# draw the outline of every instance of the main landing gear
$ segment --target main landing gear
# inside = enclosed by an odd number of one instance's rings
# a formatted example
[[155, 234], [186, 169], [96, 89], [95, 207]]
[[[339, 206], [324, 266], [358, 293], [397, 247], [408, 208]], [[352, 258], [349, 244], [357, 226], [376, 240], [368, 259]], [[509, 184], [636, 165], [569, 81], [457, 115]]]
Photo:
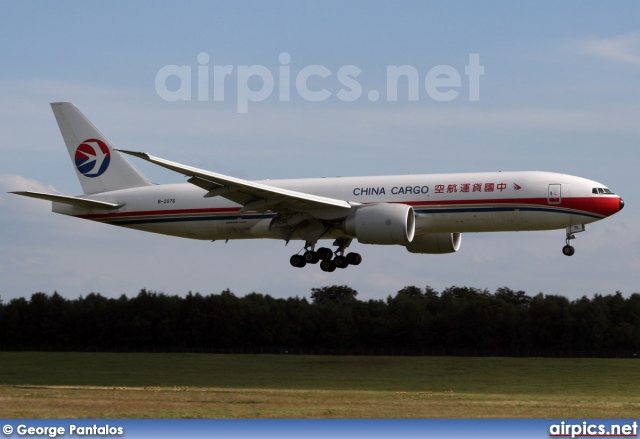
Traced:
[[576, 225], [572, 226], [566, 228], [566, 239], [565, 241], [566, 245], [562, 249], [562, 251], [565, 256], [570, 256], [574, 255], [575, 251], [574, 247], [571, 244], [571, 240], [576, 239], [575, 233], [584, 232], [586, 229], [584, 225]]
[[363, 259], [359, 253], [351, 252], [345, 255], [344, 253], [345, 249], [350, 243], [352, 239], [338, 239], [333, 243], [339, 247], [334, 251], [324, 246], [315, 251], [315, 243], [307, 242], [305, 246], [305, 251], [302, 255], [298, 254], [293, 255], [290, 259], [291, 265], [298, 268], [302, 268], [308, 264], [317, 264], [319, 261], [321, 270], [328, 272], [333, 272], [337, 268], [343, 269], [350, 265], [359, 265]]

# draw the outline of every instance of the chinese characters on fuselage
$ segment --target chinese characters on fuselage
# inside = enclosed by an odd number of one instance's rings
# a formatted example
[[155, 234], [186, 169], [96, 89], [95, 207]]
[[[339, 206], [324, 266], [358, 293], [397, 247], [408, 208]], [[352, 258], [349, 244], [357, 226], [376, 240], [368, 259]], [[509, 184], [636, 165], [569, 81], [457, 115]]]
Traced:
[[[509, 187], [505, 182], [495, 183], [468, 183], [436, 184], [432, 193], [435, 194], [484, 192], [484, 193], [495, 192], [503, 192]], [[352, 192], [354, 196], [361, 196], [384, 195], [390, 194], [393, 195], [411, 195], [428, 194], [430, 190], [429, 186], [423, 185], [416, 185], [412, 186], [396, 186], [389, 188], [384, 186], [370, 187], [355, 187]], [[522, 188], [514, 183], [514, 190]]]

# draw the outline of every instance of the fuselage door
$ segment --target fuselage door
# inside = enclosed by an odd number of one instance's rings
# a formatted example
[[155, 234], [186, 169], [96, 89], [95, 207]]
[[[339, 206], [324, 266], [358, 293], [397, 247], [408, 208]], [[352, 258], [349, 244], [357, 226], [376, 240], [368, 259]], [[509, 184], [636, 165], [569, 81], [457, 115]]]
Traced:
[[548, 191], [548, 204], [561, 204], [561, 184], [549, 184]]

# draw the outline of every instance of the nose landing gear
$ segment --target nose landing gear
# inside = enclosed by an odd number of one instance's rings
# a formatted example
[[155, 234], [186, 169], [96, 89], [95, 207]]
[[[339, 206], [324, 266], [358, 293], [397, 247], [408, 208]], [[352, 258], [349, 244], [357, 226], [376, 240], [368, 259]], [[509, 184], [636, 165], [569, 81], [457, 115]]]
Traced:
[[565, 241], [566, 245], [562, 249], [562, 253], [566, 256], [572, 256], [575, 252], [575, 248], [571, 244], [571, 240], [576, 239], [575, 233], [583, 232], [586, 230], [585, 225], [577, 225], [571, 226], [566, 228], [566, 239]]

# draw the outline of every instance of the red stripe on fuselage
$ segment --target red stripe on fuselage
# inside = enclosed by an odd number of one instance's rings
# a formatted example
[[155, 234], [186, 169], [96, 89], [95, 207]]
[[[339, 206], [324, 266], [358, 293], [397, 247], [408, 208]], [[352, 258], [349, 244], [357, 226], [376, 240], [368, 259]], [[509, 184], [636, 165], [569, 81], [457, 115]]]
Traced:
[[560, 203], [549, 203], [547, 198], [522, 198], [500, 199], [460, 200], [422, 201], [401, 203], [410, 205], [414, 207], [435, 207], [439, 206], [456, 207], [472, 207], [480, 205], [511, 206], [524, 206], [553, 207], [574, 210], [591, 213], [604, 216], [609, 216], [617, 213], [620, 209], [620, 201], [619, 197], [603, 196], [596, 196], [592, 197], [563, 197]]
[[124, 212], [115, 212], [103, 214], [96, 214], [78, 215], [79, 218], [95, 220], [99, 219], [124, 218], [165, 215], [180, 215], [213, 213], [214, 214], [238, 212], [241, 208], [229, 207], [231, 208], [205, 208], [201, 209], [159, 210], [144, 211]]

